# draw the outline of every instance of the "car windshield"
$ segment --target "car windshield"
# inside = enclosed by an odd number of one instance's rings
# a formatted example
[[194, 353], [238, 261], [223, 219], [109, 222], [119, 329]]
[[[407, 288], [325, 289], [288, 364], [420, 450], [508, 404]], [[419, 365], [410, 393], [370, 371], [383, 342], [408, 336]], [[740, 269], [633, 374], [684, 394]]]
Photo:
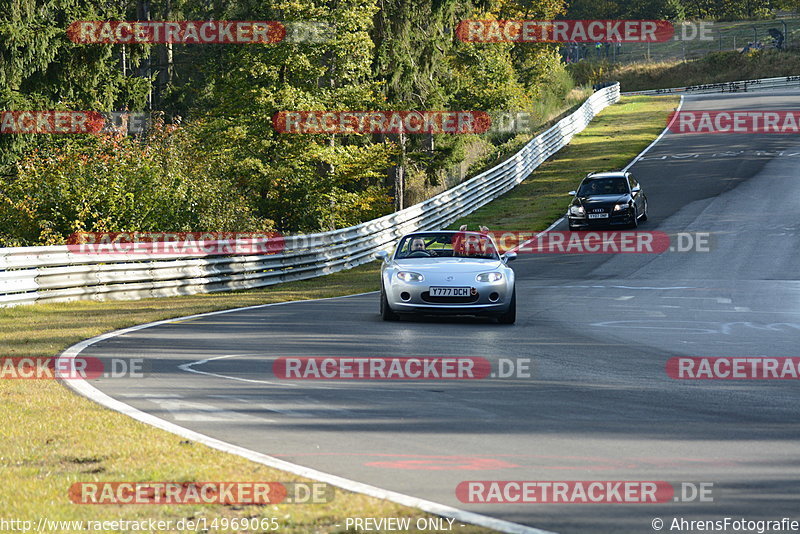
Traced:
[[629, 192], [625, 177], [617, 178], [598, 178], [584, 181], [578, 191], [578, 196], [609, 195], [625, 194]]
[[472, 232], [431, 232], [429, 233], [417, 233], [408, 235], [402, 238], [397, 250], [396, 259], [415, 258], [437, 258], [458, 257], [478, 259], [497, 260], [499, 258], [493, 242], [488, 236]]

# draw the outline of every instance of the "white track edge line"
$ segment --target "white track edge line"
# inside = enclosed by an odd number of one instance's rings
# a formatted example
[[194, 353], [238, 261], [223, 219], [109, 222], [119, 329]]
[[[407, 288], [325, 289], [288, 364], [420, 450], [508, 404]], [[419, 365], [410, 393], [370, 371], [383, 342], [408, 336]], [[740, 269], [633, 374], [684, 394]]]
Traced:
[[[625, 167], [621, 170], [624, 172], [628, 170], [646, 154], [654, 145], [658, 143], [667, 132], [674, 121], [676, 120], [678, 112], [680, 112], [684, 102], [684, 95], [681, 95], [678, 107], [676, 108], [675, 113], [669, 123], [656, 139], [641, 152]], [[566, 219], [563, 215], [546, 229], [537, 234], [532, 238], [520, 244], [507, 252], [515, 252], [529, 243], [534, 241], [543, 234], [550, 231]]]
[[[224, 452], [230, 453], [270, 467], [308, 478], [328, 483], [346, 490], [393, 502], [439, 516], [450, 517], [463, 522], [496, 530], [510, 534], [555, 534], [551, 532], [487, 516], [384, 489], [299, 465], [207, 436], [137, 409], [102, 392], [85, 380], [63, 380], [72, 390], [105, 407], [121, 413], [146, 424]], [[300, 302], [331, 300], [366, 295], [375, 292], [366, 292], [352, 295], [271, 303], [216, 311], [157, 321], [109, 332], [80, 342], [68, 348], [59, 355], [58, 359], [73, 359], [88, 347], [101, 341], [139, 330], [176, 321]]]
[[540, 232], [530, 239], [520, 244], [508, 251], [509, 252], [515, 252], [527, 245], [527, 244], [532, 242], [539, 238], [543, 234], [550, 231], [554, 228], [559, 224], [564, 221], [565, 218], [563, 216], [557, 220], [544, 230]]
[[658, 137], [630, 162], [626, 167], [622, 169], [623, 172], [627, 171], [645, 155], [654, 145], [658, 143], [667, 132], [672, 124], [676, 119], [684, 103], [685, 95], [681, 95], [680, 98], [679, 104], [674, 113], [670, 121]]

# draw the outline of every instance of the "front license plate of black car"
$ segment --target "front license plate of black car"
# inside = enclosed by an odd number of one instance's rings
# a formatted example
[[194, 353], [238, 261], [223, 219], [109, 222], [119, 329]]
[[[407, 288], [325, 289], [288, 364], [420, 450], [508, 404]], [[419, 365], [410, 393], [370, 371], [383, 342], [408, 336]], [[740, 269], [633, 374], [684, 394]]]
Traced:
[[587, 216], [591, 219], [595, 219], [606, 218], [610, 217], [608, 213], [598, 213], [596, 214], [590, 214]]
[[431, 297], [463, 297], [470, 296], [471, 288], [467, 287], [430, 287], [429, 291]]

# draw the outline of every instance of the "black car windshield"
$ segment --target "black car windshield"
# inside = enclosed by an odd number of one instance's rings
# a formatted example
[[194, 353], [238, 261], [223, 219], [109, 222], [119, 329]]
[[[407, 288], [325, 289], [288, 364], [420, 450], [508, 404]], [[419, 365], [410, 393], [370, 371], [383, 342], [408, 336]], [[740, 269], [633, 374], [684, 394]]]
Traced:
[[584, 181], [581, 185], [577, 193], [580, 197], [599, 195], [615, 195], [626, 194], [629, 192], [627, 182], [623, 176], [618, 178], [598, 178]]
[[397, 250], [396, 259], [415, 258], [438, 258], [457, 257], [478, 259], [497, 260], [499, 257], [493, 242], [488, 236], [474, 232], [430, 232], [410, 234], [402, 238]]

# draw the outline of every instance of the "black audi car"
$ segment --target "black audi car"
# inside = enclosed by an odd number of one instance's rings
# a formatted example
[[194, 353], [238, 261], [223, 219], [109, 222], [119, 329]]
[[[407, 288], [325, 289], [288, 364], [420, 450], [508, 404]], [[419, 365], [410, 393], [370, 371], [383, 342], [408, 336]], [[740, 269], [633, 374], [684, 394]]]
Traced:
[[642, 188], [630, 172], [615, 172], [591, 173], [584, 178], [577, 191], [570, 192], [574, 197], [569, 207], [567, 215], [569, 230], [575, 230], [619, 226], [630, 228], [636, 228], [640, 222], [647, 220], [647, 198]]

